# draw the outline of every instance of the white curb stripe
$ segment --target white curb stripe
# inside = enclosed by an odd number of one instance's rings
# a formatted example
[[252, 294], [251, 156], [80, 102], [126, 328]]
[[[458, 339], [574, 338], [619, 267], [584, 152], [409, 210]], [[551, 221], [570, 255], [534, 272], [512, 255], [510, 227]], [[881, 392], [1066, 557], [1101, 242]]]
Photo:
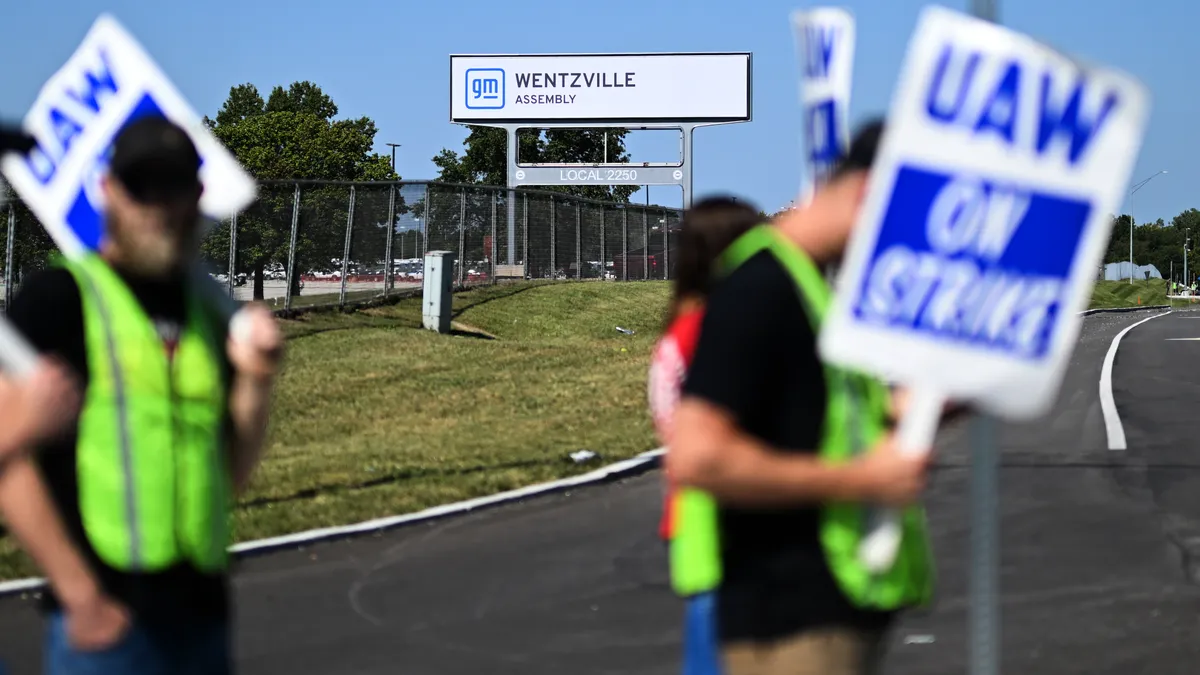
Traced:
[[[574, 477], [547, 482], [475, 499], [434, 507], [417, 512], [398, 516], [386, 517], [344, 526], [315, 529], [283, 536], [241, 543], [229, 548], [234, 555], [242, 555], [344, 537], [352, 535], [389, 529], [404, 525], [468, 512], [482, 507], [496, 505], [598, 482], [651, 466], [666, 452], [660, 448], [639, 455], [633, 458], [601, 467], [591, 472]], [[0, 582], [0, 596], [41, 590], [46, 583], [41, 577]]]
[[1116, 335], [1111, 344], [1104, 361], [1099, 383], [1099, 391], [1101, 407], [1105, 423], [1109, 451], [1127, 450], [1126, 437], [1115, 402], [1112, 390], [1112, 371], [1119, 345], [1123, 337], [1134, 328], [1150, 320], [1171, 314], [1171, 310], [1147, 318], [1130, 325]]

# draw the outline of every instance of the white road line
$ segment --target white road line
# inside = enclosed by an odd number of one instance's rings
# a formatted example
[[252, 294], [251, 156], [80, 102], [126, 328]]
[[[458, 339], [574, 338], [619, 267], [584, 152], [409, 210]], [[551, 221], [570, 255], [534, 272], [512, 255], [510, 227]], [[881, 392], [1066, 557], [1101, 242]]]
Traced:
[[1103, 365], [1099, 383], [1099, 393], [1106, 430], [1109, 450], [1115, 451], [1127, 449], [1125, 432], [1116, 407], [1112, 389], [1112, 372], [1116, 354], [1120, 343], [1125, 334], [1140, 325], [1150, 320], [1171, 314], [1171, 310], [1146, 318], [1127, 327], [1114, 338], [1106, 355]]
[[[272, 538], [240, 543], [229, 549], [234, 555], [240, 555], [280, 548], [285, 548], [358, 534], [389, 529], [404, 525], [467, 512], [486, 506], [496, 505], [603, 481], [617, 475], [643, 468], [659, 459], [666, 452], [662, 447], [636, 456], [630, 459], [607, 465], [585, 474], [529, 486], [489, 496], [430, 508], [419, 512], [382, 518], [344, 526], [315, 529]], [[44, 585], [43, 578], [27, 578], [0, 583], [0, 597], [27, 592], [40, 591]]]

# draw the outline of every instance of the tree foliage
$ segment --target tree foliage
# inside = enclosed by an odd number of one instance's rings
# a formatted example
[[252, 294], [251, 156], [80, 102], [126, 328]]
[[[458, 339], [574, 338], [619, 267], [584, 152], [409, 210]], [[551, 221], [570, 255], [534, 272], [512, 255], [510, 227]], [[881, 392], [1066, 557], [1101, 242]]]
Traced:
[[[215, 118], [205, 118], [204, 122], [257, 180], [381, 181], [398, 179], [387, 157], [373, 152], [376, 125], [369, 117], [337, 120], [337, 104], [313, 82], [293, 82], [287, 89], [276, 85], [265, 102], [253, 83], [234, 86]], [[261, 188], [259, 201], [238, 219], [238, 267], [254, 275], [254, 298], [262, 298], [266, 267], [287, 262], [294, 195], [293, 189]], [[296, 253], [296, 271], [330, 265], [329, 252], [341, 255], [348, 212], [348, 188], [336, 186], [306, 186], [301, 187], [301, 204]], [[381, 221], [379, 237], [362, 237], [362, 241], [379, 241], [379, 251], [355, 250], [356, 259], [382, 259], [389, 225]], [[228, 259], [227, 237], [209, 237], [205, 252], [212, 260]], [[397, 215], [404, 210], [398, 205]]]
[[[628, 162], [630, 158], [625, 147], [625, 138], [628, 132], [624, 129], [552, 129], [548, 130], [522, 129], [518, 136], [518, 157], [522, 163], [560, 163], [583, 164]], [[499, 186], [507, 186], [507, 131], [500, 128], [469, 126], [470, 132], [464, 143], [463, 153], [444, 148], [432, 161], [439, 169], [438, 179], [445, 182]], [[588, 198], [610, 201], [628, 202], [631, 195], [638, 190], [638, 186], [552, 186], [545, 189]]]
[[[1165, 278], [1170, 276], [1173, 262], [1176, 279], [1182, 280], [1185, 239], [1189, 238], [1187, 254], [1190, 276], [1195, 277], [1196, 257], [1200, 250], [1196, 240], [1200, 233], [1200, 210], [1190, 208], [1177, 215], [1167, 224], [1161, 218], [1151, 223], [1137, 223], [1133, 233], [1133, 258], [1136, 265], [1154, 265]], [[1127, 215], [1111, 218], [1112, 231], [1104, 263], [1128, 262], [1130, 257], [1130, 229], [1131, 217]]]

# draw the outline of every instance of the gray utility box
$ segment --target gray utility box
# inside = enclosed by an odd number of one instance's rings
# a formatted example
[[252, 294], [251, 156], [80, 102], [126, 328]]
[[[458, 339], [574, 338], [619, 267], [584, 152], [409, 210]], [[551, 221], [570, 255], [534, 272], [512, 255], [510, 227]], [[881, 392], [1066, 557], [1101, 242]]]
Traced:
[[452, 306], [452, 288], [455, 253], [448, 251], [431, 251], [425, 254], [423, 277], [423, 327], [447, 335], [451, 330]]

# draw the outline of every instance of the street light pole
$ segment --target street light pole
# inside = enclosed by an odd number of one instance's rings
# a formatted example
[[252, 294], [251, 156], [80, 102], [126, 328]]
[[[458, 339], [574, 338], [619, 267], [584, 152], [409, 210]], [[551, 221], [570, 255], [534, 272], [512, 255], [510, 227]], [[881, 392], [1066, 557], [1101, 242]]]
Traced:
[[1157, 176], [1168, 173], [1167, 169], [1160, 171], [1146, 179], [1138, 183], [1131, 189], [1130, 196], [1130, 255], [1129, 260], [1131, 268], [1130, 271], [1130, 283], [1132, 286], [1135, 272], [1133, 254], [1133, 239], [1135, 219], [1134, 214], [1133, 195]]
[[391, 165], [393, 171], [395, 174], [396, 160], [395, 158], [396, 148], [401, 147], [401, 144], [390, 143], [386, 143], [386, 145], [391, 147], [392, 150]]

